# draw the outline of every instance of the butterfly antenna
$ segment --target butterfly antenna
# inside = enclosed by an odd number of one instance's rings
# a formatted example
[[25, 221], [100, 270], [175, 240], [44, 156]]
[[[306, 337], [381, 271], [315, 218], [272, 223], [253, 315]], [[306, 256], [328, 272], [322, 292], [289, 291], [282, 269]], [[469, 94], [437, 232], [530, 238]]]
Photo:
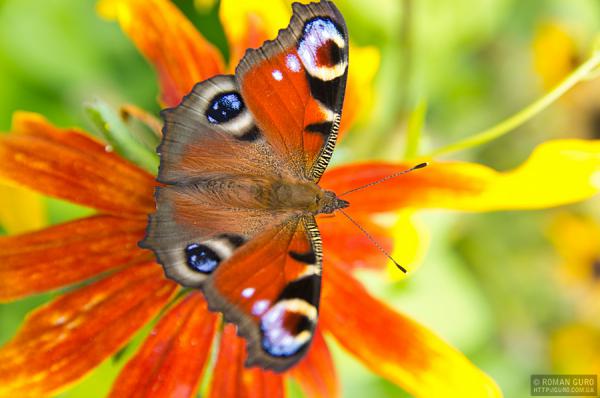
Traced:
[[407, 270], [403, 267], [395, 260], [391, 256], [379, 243], [375, 238], [374, 238], [357, 222], [351, 217], [342, 209], [338, 209], [343, 215], [363, 233], [381, 252], [399, 268], [402, 272], [407, 273]]
[[429, 164], [426, 162], [425, 163], [421, 163], [409, 169], [394, 173], [378, 180], [356, 188], [349, 190], [337, 196], [341, 197], [350, 193], [367, 188], [374, 185], [384, 182], [402, 175], [406, 174], [415, 170], [423, 168]]

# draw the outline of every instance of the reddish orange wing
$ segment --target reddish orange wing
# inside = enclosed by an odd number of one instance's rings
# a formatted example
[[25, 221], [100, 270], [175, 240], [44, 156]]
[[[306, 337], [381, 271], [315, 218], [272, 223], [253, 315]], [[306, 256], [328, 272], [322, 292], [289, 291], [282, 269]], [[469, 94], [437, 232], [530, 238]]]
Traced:
[[263, 367], [281, 371], [290, 367], [305, 353], [313, 336], [317, 320], [320, 291], [322, 254], [321, 241], [313, 217], [304, 217], [291, 220], [279, 228], [274, 228], [266, 231], [241, 248], [226, 262], [220, 265], [203, 287], [210, 309], [223, 312], [226, 319], [238, 325], [238, 333], [248, 339], [248, 352], [247, 367], [258, 364]]
[[259, 48], [248, 51], [236, 69], [236, 74], [245, 103], [255, 117], [259, 127], [277, 154], [281, 155], [296, 176], [308, 178], [316, 182], [325, 170], [335, 146], [343, 102], [348, 66], [348, 34], [343, 18], [333, 3], [325, 1], [306, 5], [297, 3], [293, 5], [294, 14], [287, 29], [281, 30], [275, 41], [269, 41]]

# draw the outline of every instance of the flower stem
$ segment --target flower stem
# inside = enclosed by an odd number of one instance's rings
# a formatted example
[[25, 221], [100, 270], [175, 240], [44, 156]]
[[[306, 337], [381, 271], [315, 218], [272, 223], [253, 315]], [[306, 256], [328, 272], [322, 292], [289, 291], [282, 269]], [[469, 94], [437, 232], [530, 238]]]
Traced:
[[494, 126], [471, 136], [465, 139], [433, 151], [425, 157], [429, 158], [433, 158], [453, 152], [467, 149], [484, 144], [510, 132], [530, 119], [542, 111], [554, 102], [579, 82], [587, 78], [600, 64], [600, 51], [595, 51], [593, 55], [576, 69], [559, 84], [545, 95], [509, 118]]
[[404, 158], [407, 159], [412, 159], [418, 157], [419, 153], [419, 147], [427, 109], [427, 104], [424, 100], [420, 100], [415, 108], [409, 115], [406, 132], [406, 146]]

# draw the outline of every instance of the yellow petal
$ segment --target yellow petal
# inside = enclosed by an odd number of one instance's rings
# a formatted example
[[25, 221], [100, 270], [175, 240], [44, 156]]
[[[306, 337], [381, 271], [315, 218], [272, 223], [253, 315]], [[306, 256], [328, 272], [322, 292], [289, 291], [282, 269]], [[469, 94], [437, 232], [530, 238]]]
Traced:
[[46, 209], [42, 196], [30, 190], [20, 187], [5, 185], [0, 183], [0, 225], [10, 234], [16, 234], [39, 229], [46, 225], [47, 219]]
[[[500, 172], [479, 164], [463, 162], [433, 162], [425, 168], [367, 189], [356, 191], [344, 198], [349, 201], [354, 212], [370, 213], [396, 211], [402, 208], [440, 208], [473, 211], [513, 210], [546, 208], [580, 201], [591, 197], [600, 191], [600, 140], [573, 140], [548, 141], [536, 148], [530, 157], [524, 164], [512, 171]], [[415, 164], [370, 162], [344, 165], [327, 171], [320, 182], [322, 188], [340, 193], [368, 184], [395, 173], [405, 170]]]
[[373, 81], [380, 65], [381, 56], [379, 50], [375, 47], [370, 46], [366, 47], [360, 47], [350, 44], [350, 58], [348, 79], [340, 129], [342, 132], [348, 130], [354, 122], [358, 121], [366, 115], [370, 114], [373, 104], [374, 96]]
[[229, 44], [230, 52], [230, 68], [233, 70], [243, 56], [247, 48], [257, 48], [266, 40], [275, 38], [277, 34], [278, 29], [283, 28], [288, 24], [291, 14], [291, 10], [286, 1], [276, 0], [253, 1], [251, 0], [222, 0], [220, 8], [220, 17]]
[[[396, 220], [393, 227], [394, 249], [392, 256], [398, 263], [410, 272], [414, 272], [421, 265], [428, 248], [429, 247], [430, 237], [429, 231], [424, 224], [420, 222], [417, 215], [413, 209], [405, 209], [398, 212]], [[387, 270], [389, 278], [396, 281], [404, 279], [408, 274], [399, 271], [394, 263], [388, 261]]]
[[591, 197], [600, 191], [600, 140], [556, 140], [541, 144], [524, 164], [513, 171], [501, 174], [489, 186], [482, 194], [478, 201], [479, 205], [473, 204], [475, 209], [480, 206], [482, 210], [505, 209], [530, 209], [550, 207], [580, 201]]

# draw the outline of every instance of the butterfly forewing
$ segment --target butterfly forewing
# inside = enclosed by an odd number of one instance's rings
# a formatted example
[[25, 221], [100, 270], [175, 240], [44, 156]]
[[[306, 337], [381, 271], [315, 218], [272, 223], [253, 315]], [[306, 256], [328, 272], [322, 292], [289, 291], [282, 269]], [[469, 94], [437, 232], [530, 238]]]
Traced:
[[270, 146], [259, 132], [254, 118], [245, 105], [233, 75], [221, 75], [197, 84], [176, 108], [168, 109], [161, 113], [165, 121], [162, 142], [158, 149], [161, 159], [158, 181], [163, 183], [180, 185], [192, 183], [198, 180], [207, 180], [225, 175], [277, 175], [287, 170], [273, 153]]
[[277, 38], [256, 49], [248, 50], [235, 71], [246, 104], [255, 116], [257, 123], [277, 153], [282, 155], [296, 175], [318, 181], [327, 166], [335, 145], [342, 109], [348, 66], [348, 48], [347, 31], [343, 18], [335, 6], [330, 1], [305, 5], [294, 3], [294, 14], [287, 29], [281, 30]]

